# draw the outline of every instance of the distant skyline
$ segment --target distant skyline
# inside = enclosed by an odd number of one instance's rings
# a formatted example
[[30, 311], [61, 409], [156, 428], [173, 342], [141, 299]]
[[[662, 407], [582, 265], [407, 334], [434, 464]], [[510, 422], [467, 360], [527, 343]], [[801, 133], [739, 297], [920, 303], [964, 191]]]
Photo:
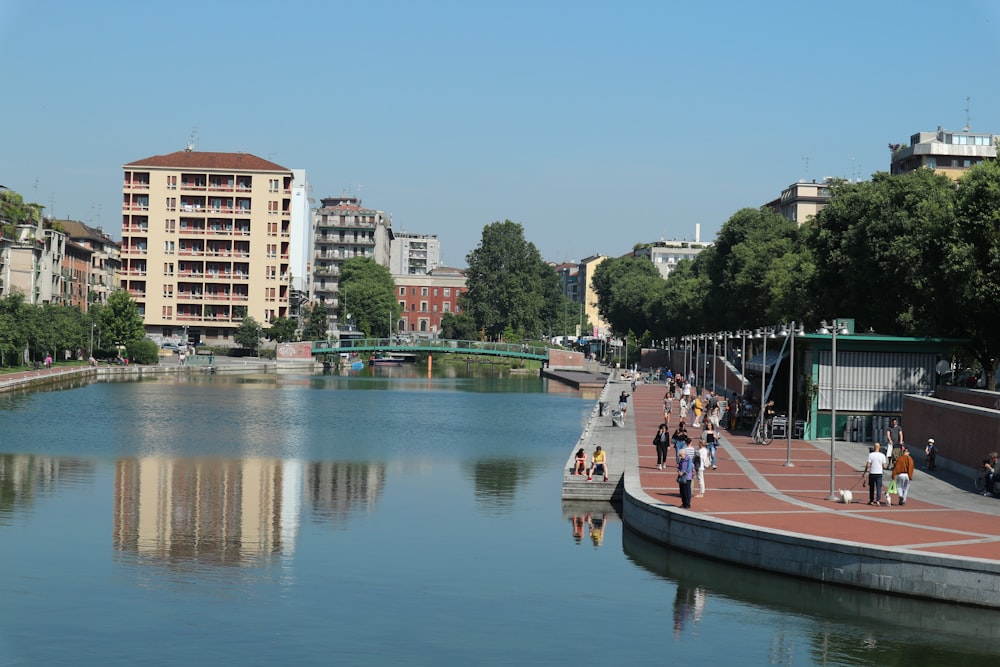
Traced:
[[313, 200], [348, 193], [391, 215], [394, 230], [438, 235], [444, 264], [462, 267], [486, 224], [507, 218], [521, 223], [546, 260], [565, 263], [595, 254], [621, 255], [640, 242], [675, 239], [712, 240], [723, 223], [740, 208], [761, 206], [798, 179], [864, 178], [889, 168], [889, 143], [909, 143], [910, 134], [938, 128], [1000, 133], [1000, 97], [992, 77], [1000, 48], [1000, 4], [971, 0], [814, 3], [522, 1], [487, 3], [462, 1], [264, 2], [66, 3], [49, 0], [0, 0], [0, 59], [3, 63], [3, 143], [0, 152], [0, 183], [45, 206], [47, 215], [80, 220], [120, 238], [122, 164], [195, 145], [195, 150], [252, 153], [291, 169], [306, 169]]

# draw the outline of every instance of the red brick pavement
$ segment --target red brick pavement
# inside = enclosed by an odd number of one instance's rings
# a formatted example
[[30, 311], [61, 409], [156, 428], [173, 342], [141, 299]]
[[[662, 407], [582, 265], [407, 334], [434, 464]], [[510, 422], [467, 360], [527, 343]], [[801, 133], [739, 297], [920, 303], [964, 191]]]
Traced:
[[[920, 473], [916, 477], [906, 506], [868, 506], [868, 489], [863, 487], [861, 469], [838, 459], [835, 463], [835, 489], [852, 489], [855, 502], [849, 505], [830, 501], [830, 450], [807, 441], [791, 440], [791, 459], [795, 467], [787, 467], [787, 440], [776, 441], [767, 447], [753, 444], [748, 436], [721, 431], [722, 445], [717, 452], [717, 470], [705, 470], [707, 491], [703, 498], [694, 498], [691, 511], [767, 530], [779, 530], [824, 539], [902, 548], [920, 552], [1000, 560], [1000, 523], [995, 515], [937, 505], [913, 494], [919, 486]], [[662, 502], [681, 506], [674, 468], [658, 471], [652, 438], [662, 420], [663, 385], [640, 385], [633, 395], [633, 409], [628, 418], [635, 419], [640, 483], [646, 493]], [[670, 431], [676, 427], [680, 410], [674, 400]], [[688, 427], [689, 433], [696, 442], [701, 430]], [[734, 451], [738, 453], [745, 462], [734, 459]], [[697, 481], [693, 482], [693, 492], [697, 494]], [[675, 460], [673, 447], [669, 461]]]

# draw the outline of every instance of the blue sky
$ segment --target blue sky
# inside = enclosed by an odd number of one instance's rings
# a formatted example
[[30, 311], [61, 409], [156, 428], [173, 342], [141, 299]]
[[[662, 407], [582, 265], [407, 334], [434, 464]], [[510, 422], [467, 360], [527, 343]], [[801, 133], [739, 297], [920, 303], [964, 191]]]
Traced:
[[349, 192], [392, 215], [394, 229], [439, 235], [444, 263], [461, 267], [488, 223], [506, 218], [519, 222], [547, 260], [571, 262], [595, 253], [618, 256], [640, 241], [693, 238], [698, 223], [705, 241], [739, 208], [761, 206], [798, 178], [863, 177], [888, 168], [888, 143], [907, 143], [911, 134], [943, 127], [959, 131], [969, 118], [973, 130], [1000, 132], [1000, 98], [994, 72], [1000, 57], [1000, 9], [989, 2], [703, 2], [477, 1], [257, 2], [57, 2], [50, 0], [0, 0], [0, 60], [2, 67], [0, 183], [47, 207], [47, 213], [82, 220], [120, 237], [121, 165], [181, 149], [194, 137], [198, 151], [247, 151], [290, 168], [306, 168], [314, 199]]

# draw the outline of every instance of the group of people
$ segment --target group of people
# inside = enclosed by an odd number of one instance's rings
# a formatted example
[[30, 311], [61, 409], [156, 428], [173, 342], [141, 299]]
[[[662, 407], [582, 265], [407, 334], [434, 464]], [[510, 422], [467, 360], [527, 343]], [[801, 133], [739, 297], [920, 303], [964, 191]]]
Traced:
[[599, 444], [595, 450], [591, 459], [591, 465], [587, 466], [587, 455], [583, 447], [579, 448], [574, 459], [574, 464], [573, 475], [586, 475], [587, 481], [592, 481], [593, 475], [603, 476], [603, 482], [609, 482], [607, 455]]
[[[891, 468], [893, 482], [885, 492], [886, 504], [891, 505], [890, 495], [895, 492], [898, 497], [898, 505], [905, 505], [908, 497], [910, 483], [915, 473], [915, 468], [913, 460], [905, 444], [901, 443], [894, 447], [897, 454]], [[865, 482], [869, 489], [869, 505], [880, 505], [883, 497], [883, 479], [885, 471], [889, 469], [890, 464], [888, 459], [881, 449], [881, 444], [876, 442], [868, 456], [863, 474], [867, 476]], [[886, 449], [893, 449], [894, 445], [890, 442]]]
[[[704, 497], [706, 490], [705, 469], [717, 469], [717, 453], [721, 414], [719, 401], [714, 392], [708, 392], [703, 396], [697, 394], [692, 384], [679, 375], [675, 378], [668, 370], [667, 375], [668, 389], [663, 398], [663, 409], [664, 419], [653, 438], [653, 444], [657, 451], [657, 470], [676, 469], [682, 508], [690, 508], [692, 499]], [[703, 428], [696, 444], [687, 430], [687, 420], [690, 411], [694, 416], [693, 428]], [[680, 417], [676, 428], [670, 433], [670, 423], [675, 397], [679, 403]], [[675, 455], [674, 466], [669, 465], [670, 446], [674, 447]], [[698, 482], [697, 495], [693, 494], [694, 481]]]

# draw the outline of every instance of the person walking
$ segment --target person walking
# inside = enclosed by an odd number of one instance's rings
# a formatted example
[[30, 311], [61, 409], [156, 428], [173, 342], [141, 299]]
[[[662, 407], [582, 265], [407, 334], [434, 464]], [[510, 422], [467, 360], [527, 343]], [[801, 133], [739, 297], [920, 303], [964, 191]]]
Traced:
[[909, 484], [914, 475], [914, 465], [913, 460], [905, 446], [900, 446], [900, 450], [892, 469], [892, 478], [896, 483], [898, 497], [900, 506], [905, 505], [908, 495]]
[[672, 399], [671, 394], [669, 391], [664, 395], [663, 402], [663, 409], [664, 423], [669, 430], [670, 419], [672, 411]]
[[886, 466], [886, 460], [884, 455], [880, 450], [880, 444], [876, 442], [872, 450], [867, 459], [864, 471], [868, 476], [867, 483], [869, 487], [869, 505], [879, 505], [881, 501], [883, 482], [883, 472]]
[[704, 403], [702, 397], [699, 395], [695, 396], [693, 404], [694, 418], [692, 425], [695, 428], [701, 428], [702, 418], [704, 410]]
[[925, 450], [925, 468], [929, 470], [936, 470], [936, 460], [937, 450], [934, 438], [929, 438]]
[[885, 435], [886, 445], [887, 443], [886, 456], [888, 461], [891, 465], [893, 461], [893, 454], [898, 455], [904, 443], [904, 437], [902, 428], [899, 424], [898, 418], [892, 418], [889, 427], [886, 428]]
[[662, 470], [667, 462], [670, 441], [667, 424], [663, 423], [659, 427], [657, 432], [653, 440], [656, 449], [657, 457], [657, 469]]
[[[716, 462], [716, 452], [718, 444], [718, 437], [716, 425], [710, 422], [703, 433], [706, 447], [709, 453], [710, 461], [710, 465], [713, 470], [717, 469]], [[709, 465], [708, 460], [704, 464]]]
[[681, 508], [691, 508], [691, 486], [694, 473], [693, 462], [688, 455], [688, 448], [679, 450], [679, 457], [677, 465], [677, 479], [682, 503]]
[[698, 483], [698, 491], [697, 498], [703, 498], [706, 490], [705, 481], [705, 470], [709, 463], [709, 452], [703, 440], [700, 440], [699, 447], [695, 450], [694, 457], [694, 468]]

